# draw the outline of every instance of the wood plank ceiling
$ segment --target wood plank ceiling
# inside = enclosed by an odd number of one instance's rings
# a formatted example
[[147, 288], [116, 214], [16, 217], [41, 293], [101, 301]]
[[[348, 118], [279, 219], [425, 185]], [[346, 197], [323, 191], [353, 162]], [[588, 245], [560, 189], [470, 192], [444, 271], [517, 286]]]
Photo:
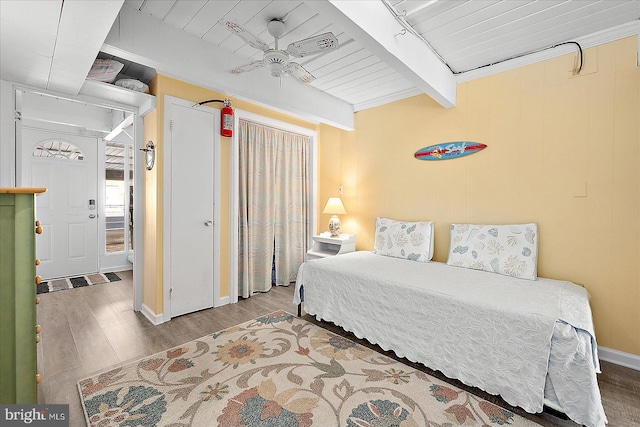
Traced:
[[[287, 30], [280, 41], [280, 46], [286, 46], [291, 42], [329, 31], [333, 32], [339, 40], [340, 48], [334, 51], [302, 58], [296, 60], [317, 78], [310, 85], [353, 105], [356, 111], [372, 105], [421, 93], [411, 81], [380, 59], [353, 37], [348, 28], [340, 28], [334, 24], [334, 16], [317, 12], [314, 1], [190, 0], [125, 0], [129, 5], [170, 25], [234, 54], [234, 62], [227, 65], [229, 69], [248, 62], [262, 59], [262, 52], [251, 47], [219, 24], [220, 19], [236, 20], [251, 32], [272, 46], [274, 41], [267, 31], [266, 25], [272, 18], [284, 18]], [[454, 73], [459, 73], [516, 56], [640, 20], [640, 1], [636, 0], [469, 0], [465, 1], [409, 0], [384, 0], [390, 13], [395, 13], [426, 41]], [[265, 68], [250, 72], [264, 74], [265, 79], [271, 78]], [[407, 37], [397, 33], [394, 37]]]
[[[447, 108], [455, 105], [455, 83], [506, 69], [504, 64], [521, 65], [520, 59], [484, 66], [576, 39], [586, 47], [640, 33], [640, 0], [263, 0], [95, 0], [90, 2], [53, 0], [0, 0], [0, 79], [74, 95], [87, 86], [84, 79], [97, 55], [114, 55], [129, 61], [126, 74], [148, 73], [140, 64], [168, 75], [307, 119], [349, 129], [353, 127], [353, 112], [425, 92]], [[238, 76], [225, 71], [249, 62], [262, 59], [263, 53], [228, 31], [218, 21], [235, 20], [273, 47], [273, 40], [267, 31], [267, 23], [274, 18], [284, 19], [286, 28], [279, 47], [330, 30], [339, 41], [339, 49], [295, 59], [317, 78], [307, 86], [286, 76], [278, 83], [265, 66]], [[551, 50], [556, 55], [572, 53], [576, 47], [565, 47]], [[545, 59], [537, 53], [524, 58]], [[150, 74], [142, 74], [140, 80], [148, 80]]]

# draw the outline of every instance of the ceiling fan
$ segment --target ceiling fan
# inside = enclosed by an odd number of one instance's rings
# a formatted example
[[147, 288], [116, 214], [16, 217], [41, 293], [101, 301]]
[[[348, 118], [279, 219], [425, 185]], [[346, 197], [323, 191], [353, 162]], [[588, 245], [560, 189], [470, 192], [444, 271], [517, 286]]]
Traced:
[[325, 33], [288, 44], [287, 50], [280, 50], [278, 46], [278, 40], [285, 32], [285, 25], [283, 19], [271, 19], [267, 26], [268, 32], [275, 38], [275, 46], [272, 50], [267, 43], [251, 33], [236, 21], [223, 20], [219, 22], [233, 33], [240, 37], [251, 46], [264, 52], [263, 60], [254, 61], [237, 67], [228, 71], [234, 74], [246, 72], [265, 66], [269, 67], [271, 75], [275, 77], [280, 77], [284, 74], [288, 74], [305, 83], [312, 82], [316, 78], [298, 63], [290, 62], [289, 57], [293, 56], [298, 58], [338, 48], [338, 39], [330, 32]]

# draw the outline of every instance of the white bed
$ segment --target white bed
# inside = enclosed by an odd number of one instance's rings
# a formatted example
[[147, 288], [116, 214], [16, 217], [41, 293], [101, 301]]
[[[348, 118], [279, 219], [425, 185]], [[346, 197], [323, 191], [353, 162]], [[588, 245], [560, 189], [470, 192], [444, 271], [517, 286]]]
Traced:
[[360, 251], [343, 255], [306, 262], [300, 267], [294, 300], [297, 305], [300, 301], [300, 287], [304, 284], [304, 310], [318, 318], [333, 322], [356, 335], [395, 353], [490, 393], [500, 395], [510, 404], [521, 407], [531, 413], [542, 412], [544, 404], [563, 411], [572, 420], [590, 427], [603, 427], [607, 422], [601, 402], [596, 376], [599, 365], [588, 294], [585, 289], [570, 282], [547, 279], [527, 280], [435, 262], [419, 262]]

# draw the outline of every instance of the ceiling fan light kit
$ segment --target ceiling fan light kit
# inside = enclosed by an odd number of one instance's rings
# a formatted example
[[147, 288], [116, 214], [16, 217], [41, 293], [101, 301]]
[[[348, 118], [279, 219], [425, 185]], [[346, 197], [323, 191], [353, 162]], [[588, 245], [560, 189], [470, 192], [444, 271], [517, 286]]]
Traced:
[[285, 68], [289, 63], [289, 59], [288, 55], [284, 52], [279, 50], [269, 50], [265, 52], [263, 62], [269, 65], [271, 75], [274, 77], [280, 77], [284, 72]]
[[301, 57], [339, 48], [337, 38], [330, 32], [303, 39], [289, 44], [286, 50], [280, 50], [278, 44], [279, 38], [285, 34], [286, 30], [283, 20], [276, 18], [267, 23], [267, 30], [274, 39], [274, 49], [270, 48], [268, 44], [254, 35], [236, 21], [220, 21], [221, 25], [244, 40], [249, 45], [264, 52], [263, 60], [259, 61], [252, 61], [229, 70], [233, 75], [251, 71], [264, 66], [268, 66], [270, 72], [273, 77], [280, 77], [285, 73], [304, 83], [308, 83], [314, 80], [314, 76], [301, 65], [290, 61], [290, 56]]

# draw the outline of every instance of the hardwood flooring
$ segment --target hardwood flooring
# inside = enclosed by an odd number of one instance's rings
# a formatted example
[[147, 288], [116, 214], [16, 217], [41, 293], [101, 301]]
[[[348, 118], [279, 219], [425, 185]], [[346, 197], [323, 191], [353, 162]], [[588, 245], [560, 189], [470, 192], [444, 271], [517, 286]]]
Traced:
[[[38, 346], [38, 370], [42, 377], [38, 390], [40, 403], [66, 403], [70, 405], [70, 426], [84, 426], [85, 422], [77, 388], [77, 381], [115, 366], [138, 359], [282, 308], [295, 315], [297, 309], [292, 303], [293, 287], [276, 287], [267, 293], [258, 295], [235, 304], [184, 315], [157, 326], [152, 325], [142, 314], [132, 311], [132, 272], [118, 272], [123, 281], [44, 294], [40, 295], [41, 303], [38, 307], [38, 320], [42, 327], [41, 342]], [[610, 427], [625, 427], [640, 426], [640, 372], [608, 363], [603, 362], [599, 382], [604, 404]], [[446, 379], [451, 383], [514, 411], [545, 426], [578, 426], [572, 422], [547, 413], [532, 415], [508, 405], [498, 397], [489, 395], [477, 389], [468, 387], [454, 380]], [[353, 336], [332, 324], [318, 321], [312, 316], [304, 314], [303, 318], [361, 343], [437, 377], [445, 379], [440, 373], [397, 357]]]

